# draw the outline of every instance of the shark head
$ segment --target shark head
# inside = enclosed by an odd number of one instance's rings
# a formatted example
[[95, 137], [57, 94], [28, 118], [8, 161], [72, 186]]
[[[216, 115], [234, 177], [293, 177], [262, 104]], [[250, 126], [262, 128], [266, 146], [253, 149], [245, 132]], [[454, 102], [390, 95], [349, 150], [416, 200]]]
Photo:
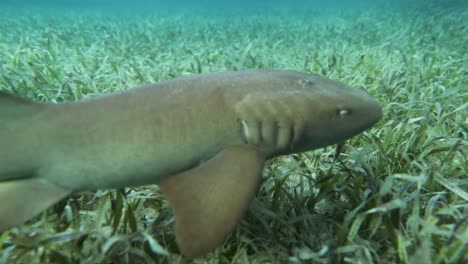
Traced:
[[366, 92], [326, 78], [313, 74], [309, 74], [302, 77], [297, 80], [298, 85], [304, 89], [299, 93], [305, 99], [303, 120], [302, 135], [293, 146], [298, 146], [294, 150], [294, 152], [305, 150], [314, 149], [337, 143], [354, 136], [373, 126], [382, 117], [382, 110], [378, 102]]
[[371, 127], [381, 118], [382, 112], [379, 103], [366, 92], [316, 74], [309, 74], [291, 71], [261, 71], [256, 73], [256, 92], [247, 93], [235, 107], [241, 124], [241, 130], [246, 143], [256, 145], [268, 157], [280, 154], [286, 154], [306, 151], [341, 142]]

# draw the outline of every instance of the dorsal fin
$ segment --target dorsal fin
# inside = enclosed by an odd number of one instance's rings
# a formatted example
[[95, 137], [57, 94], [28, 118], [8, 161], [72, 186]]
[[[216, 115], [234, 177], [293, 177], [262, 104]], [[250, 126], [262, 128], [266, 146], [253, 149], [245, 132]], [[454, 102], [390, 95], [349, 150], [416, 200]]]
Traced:
[[175, 217], [176, 227], [176, 239], [182, 253], [187, 256], [194, 257], [206, 254], [221, 244], [233, 231], [246, 211], [257, 190], [265, 158], [259, 154], [256, 149], [247, 145], [226, 148], [206, 162], [193, 169], [166, 178], [159, 183], [162, 191], [168, 198], [172, 206]]
[[15, 106], [22, 105], [27, 105], [34, 104], [34, 102], [23, 98], [4, 91], [0, 91], [0, 106], [10, 106], [17, 105]]
[[0, 122], [7, 120], [13, 120], [33, 114], [40, 110], [40, 108], [46, 104], [39, 103], [22, 98], [6, 92], [0, 91]]

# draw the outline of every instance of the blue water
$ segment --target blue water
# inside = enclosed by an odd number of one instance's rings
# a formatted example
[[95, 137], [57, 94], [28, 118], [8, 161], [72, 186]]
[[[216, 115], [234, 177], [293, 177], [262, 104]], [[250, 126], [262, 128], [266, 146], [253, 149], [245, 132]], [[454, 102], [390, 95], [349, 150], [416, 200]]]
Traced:
[[[415, 55], [418, 50], [437, 49], [433, 54], [450, 54], [451, 61], [462, 61], [467, 52], [459, 43], [464, 43], [468, 26], [468, 0], [255, 0], [163, 0], [0, 0], [0, 64], [16, 65], [23, 60], [14, 61], [12, 54], [18, 55], [19, 48], [27, 48], [32, 55], [37, 47], [48, 49], [59, 57], [68, 52], [74, 55], [85, 53], [89, 47], [96, 47], [94, 56], [108, 57], [124, 55], [133, 59], [146, 59], [148, 50], [153, 50], [156, 41], [162, 51], [194, 49], [197, 53], [206, 50], [206, 43], [213, 44], [210, 49], [219, 56], [215, 64], [208, 55], [198, 55], [204, 62], [205, 71], [215, 71], [237, 68], [232, 65], [225, 65], [225, 58], [239, 59], [241, 64], [245, 62], [244, 57], [248, 55], [255, 59], [255, 63], [242, 65], [242, 69], [255, 67], [300, 69], [307, 59], [315, 56], [318, 61], [326, 60], [332, 54], [346, 53], [347, 49], [365, 52], [380, 57], [380, 50], [396, 54], [405, 48], [405, 58], [418, 58], [427, 55]], [[187, 57], [176, 58], [170, 57], [155, 61], [171, 65], [187, 65]], [[255, 53], [249, 54], [250, 49], [277, 55], [274, 60]], [[318, 67], [307, 70], [318, 71], [325, 75], [331, 72]], [[93, 71], [85, 66], [84, 72]], [[43, 63], [43, 58], [34, 58]], [[282, 53], [276, 53], [275, 49], [280, 49]], [[110, 38], [114, 41], [105, 45]], [[151, 68], [160, 69], [157, 64]], [[176, 70], [184, 72], [186, 68]]]
[[320, 9], [324, 8], [341, 10], [346, 9], [390, 8], [405, 8], [409, 7], [430, 8], [468, 8], [468, 1], [464, 0], [364, 0], [328, 0], [324, 1], [318, 0], [233, 0], [175, 0], [173, 1], [161, 0], [65, 0], [0, 0], [0, 8], [5, 7], [29, 8], [34, 7], [52, 8], [56, 7], [69, 8], [106, 9], [139, 10], [144, 10], [149, 11], [153, 9], [199, 9], [250, 9], [293, 8], [303, 8]]

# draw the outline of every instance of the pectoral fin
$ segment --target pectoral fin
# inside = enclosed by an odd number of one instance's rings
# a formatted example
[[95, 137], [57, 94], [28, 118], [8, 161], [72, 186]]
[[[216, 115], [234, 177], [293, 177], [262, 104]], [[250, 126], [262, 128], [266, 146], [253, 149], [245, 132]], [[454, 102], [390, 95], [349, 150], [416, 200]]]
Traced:
[[0, 232], [11, 227], [22, 223], [30, 219], [71, 193], [70, 191], [41, 179], [31, 178], [27, 179], [23, 179], [0, 182]]
[[252, 146], [245, 145], [226, 148], [209, 160], [195, 168], [167, 178], [159, 183], [162, 191], [168, 198], [172, 206], [175, 217], [176, 233], [176, 239], [182, 253], [187, 256], [192, 257], [203, 255], [220, 245], [230, 234], [235, 228], [248, 207], [257, 190], [265, 158], [257, 152]]

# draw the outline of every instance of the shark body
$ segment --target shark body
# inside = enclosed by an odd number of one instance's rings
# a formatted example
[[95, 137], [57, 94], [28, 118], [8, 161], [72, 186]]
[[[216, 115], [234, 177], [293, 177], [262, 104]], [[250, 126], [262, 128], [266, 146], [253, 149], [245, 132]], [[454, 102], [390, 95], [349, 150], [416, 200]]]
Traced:
[[241, 219], [257, 189], [264, 161], [274, 156], [310, 150], [340, 142], [357, 134], [370, 127], [381, 118], [381, 109], [378, 103], [366, 93], [318, 75], [287, 71], [256, 70], [195, 75], [131, 89], [126, 91], [77, 102], [54, 104], [32, 102], [0, 92], [0, 231], [24, 222], [71, 193], [86, 190], [158, 184], [171, 203], [176, 221], [176, 238], [182, 253], [188, 256], [200, 256], [212, 250], [226, 239]]

